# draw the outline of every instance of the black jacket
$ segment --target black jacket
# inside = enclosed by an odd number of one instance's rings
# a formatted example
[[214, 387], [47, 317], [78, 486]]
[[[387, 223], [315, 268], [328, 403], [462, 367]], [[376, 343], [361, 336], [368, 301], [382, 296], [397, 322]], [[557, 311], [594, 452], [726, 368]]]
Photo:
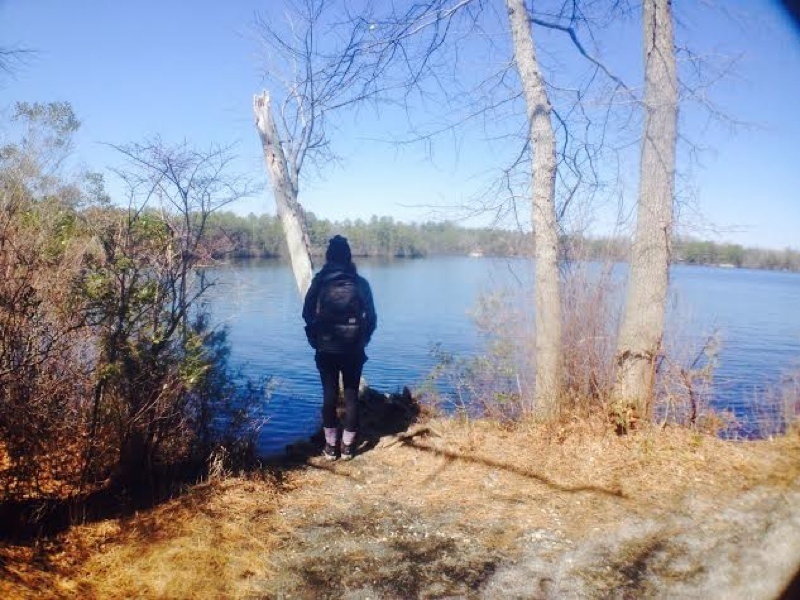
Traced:
[[335, 342], [326, 341], [322, 344], [318, 329], [319, 324], [315, 322], [319, 292], [322, 284], [339, 276], [343, 273], [348, 273], [355, 276], [357, 291], [362, 301], [365, 311], [363, 325], [362, 342], [357, 351], [362, 351], [369, 342], [377, 326], [377, 318], [373, 298], [368, 281], [357, 274], [354, 265], [344, 265], [333, 263], [326, 263], [323, 267], [314, 277], [305, 298], [302, 315], [306, 325], [306, 332], [309, 343], [320, 352], [333, 353], [353, 352], [354, 348], [345, 348]]

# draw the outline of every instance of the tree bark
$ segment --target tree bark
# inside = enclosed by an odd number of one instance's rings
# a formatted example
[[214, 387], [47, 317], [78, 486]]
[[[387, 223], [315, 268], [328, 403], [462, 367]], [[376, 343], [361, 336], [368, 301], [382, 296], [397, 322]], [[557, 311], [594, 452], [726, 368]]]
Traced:
[[677, 123], [677, 78], [671, 5], [671, 0], [645, 0], [643, 4], [645, 91], [645, 120], [641, 151], [639, 192], [636, 228], [632, 252], [625, 311], [618, 338], [616, 355], [617, 375], [613, 396], [617, 407], [627, 412], [633, 410], [638, 417], [645, 418], [650, 415], [655, 379], [656, 362], [661, 351], [665, 320], [672, 235]]
[[512, 36], [515, 62], [521, 81], [526, 103], [532, 150], [532, 218], [534, 231], [535, 287], [536, 382], [535, 387], [535, 412], [543, 418], [552, 418], [558, 409], [563, 379], [561, 294], [560, 275], [558, 265], [558, 235], [555, 205], [555, 176], [556, 172], [555, 137], [551, 119], [551, 106], [537, 60], [528, 13], [523, 0], [506, 0], [507, 9]]
[[269, 174], [277, 209], [289, 250], [291, 267], [301, 296], [304, 297], [310, 285], [313, 274], [313, 267], [310, 254], [310, 243], [303, 211], [297, 200], [297, 177], [292, 177], [271, 110], [269, 93], [265, 92], [254, 97], [254, 110], [256, 122], [262, 144], [267, 169]]

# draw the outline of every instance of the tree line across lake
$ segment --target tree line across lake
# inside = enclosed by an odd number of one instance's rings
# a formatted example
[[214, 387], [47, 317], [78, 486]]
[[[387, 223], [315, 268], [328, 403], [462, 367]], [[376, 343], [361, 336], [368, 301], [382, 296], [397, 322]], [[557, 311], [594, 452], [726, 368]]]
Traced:
[[[530, 256], [531, 237], [528, 232], [490, 227], [464, 227], [453, 221], [416, 223], [404, 223], [389, 217], [373, 217], [367, 221], [361, 219], [333, 221], [308, 213], [306, 218], [313, 255], [322, 256], [329, 238], [338, 233], [347, 237], [356, 256], [369, 257], [417, 258], [432, 255], [466, 255], [474, 253], [490, 256]], [[214, 258], [273, 258], [286, 256], [284, 237], [278, 217], [268, 214], [243, 216], [229, 211], [209, 215], [207, 250]], [[746, 247], [739, 244], [704, 241], [683, 237], [673, 241], [673, 263], [776, 270], [800, 271], [800, 251], [789, 249], [780, 250]], [[596, 260], [626, 261], [629, 253], [629, 241], [620, 237], [587, 237], [571, 235], [562, 237], [563, 257]]]

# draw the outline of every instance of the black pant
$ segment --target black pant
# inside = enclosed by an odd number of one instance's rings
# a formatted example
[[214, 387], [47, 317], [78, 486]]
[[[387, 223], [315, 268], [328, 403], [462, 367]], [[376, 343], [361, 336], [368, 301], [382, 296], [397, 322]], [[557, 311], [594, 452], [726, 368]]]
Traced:
[[363, 352], [356, 354], [335, 354], [318, 352], [315, 360], [319, 371], [323, 389], [323, 404], [322, 409], [323, 427], [328, 428], [337, 427], [336, 405], [339, 389], [339, 376], [341, 372], [343, 382], [344, 392], [345, 416], [343, 425], [345, 430], [356, 432], [358, 425], [358, 409], [357, 404], [359, 384], [365, 359]]

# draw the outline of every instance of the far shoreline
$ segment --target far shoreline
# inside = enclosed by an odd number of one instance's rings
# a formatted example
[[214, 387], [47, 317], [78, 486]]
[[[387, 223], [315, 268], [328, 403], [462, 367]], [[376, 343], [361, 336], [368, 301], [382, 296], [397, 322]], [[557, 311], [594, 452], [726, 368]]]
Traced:
[[[456, 253], [439, 252], [430, 254], [398, 255], [374, 254], [353, 254], [354, 259], [389, 261], [419, 260], [443, 258], [496, 259], [521, 259], [532, 258], [523, 254], [494, 254]], [[704, 267], [722, 270], [772, 272], [800, 274], [800, 269], [780, 268], [776, 267], [735, 265], [731, 263], [691, 262], [683, 260], [675, 260], [670, 263], [671, 267], [679, 266], [686, 267]], [[263, 254], [249, 253], [230, 256], [214, 257], [214, 262], [201, 264], [200, 268], [211, 268], [224, 265], [235, 265], [241, 263], [253, 261], [285, 261], [289, 258], [279, 254], [267, 253]], [[589, 258], [575, 261], [567, 260], [559, 261], [563, 264], [574, 262], [599, 263], [608, 262], [627, 265], [629, 261], [623, 260], [604, 261], [598, 258]], [[312, 253], [312, 259], [321, 263], [324, 259], [324, 255], [317, 253]]]

